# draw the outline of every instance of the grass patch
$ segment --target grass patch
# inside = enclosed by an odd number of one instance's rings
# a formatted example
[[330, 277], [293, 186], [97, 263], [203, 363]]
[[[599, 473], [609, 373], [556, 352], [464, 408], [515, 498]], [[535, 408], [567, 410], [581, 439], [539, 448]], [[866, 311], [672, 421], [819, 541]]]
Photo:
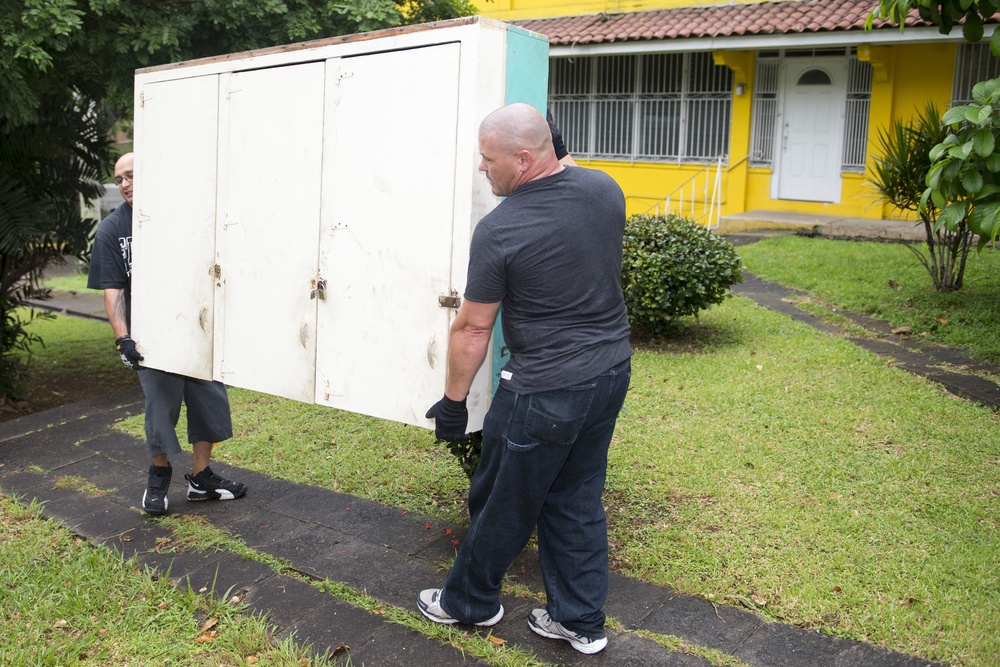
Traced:
[[[948, 293], [938, 293], [933, 287], [930, 277], [914, 255], [904, 244], [870, 243], [788, 236], [770, 238], [738, 248], [745, 267], [759, 277], [821, 296], [847, 310], [870, 314], [895, 326], [911, 326], [914, 335], [924, 335], [930, 340], [969, 350], [975, 358], [1000, 363], [1000, 251], [989, 249], [969, 255], [962, 289]], [[914, 248], [924, 251], [924, 244], [914, 244]]]
[[87, 291], [87, 273], [83, 270], [70, 263], [56, 271], [50, 272], [54, 275], [46, 275], [43, 281], [43, 285], [52, 290], [82, 293]]
[[[271, 644], [272, 630], [264, 619], [247, 614], [244, 608], [191, 591], [174, 588], [167, 579], [155, 579], [137, 566], [136, 560], [122, 561], [119, 555], [92, 546], [52, 522], [39, 518], [39, 505], [25, 507], [0, 493], [0, 622], [5, 632], [0, 647], [0, 665], [54, 665], [97, 664], [136, 667], [157, 664], [192, 666], [249, 664], [247, 658], [256, 658], [256, 664], [280, 667], [319, 666], [327, 663], [309, 659], [307, 651], [289, 641]], [[204, 641], [203, 620], [215, 619], [213, 641]]]
[[138, 387], [137, 374], [123, 365], [113, 345], [113, 335], [109, 323], [83, 319], [56, 316], [52, 318], [36, 319], [25, 327], [28, 331], [41, 337], [43, 345], [34, 347], [30, 356], [27, 385], [29, 393], [24, 406], [16, 411], [0, 411], [0, 421], [6, 420], [131, 387]]
[[[950, 396], [937, 385], [903, 371], [837, 337], [820, 333], [740, 297], [708, 310], [677, 339], [640, 348], [634, 359], [633, 382], [611, 450], [606, 499], [614, 569], [717, 602], [750, 608], [772, 619], [957, 665], [983, 667], [1000, 663], [1000, 452], [1000, 414]], [[429, 431], [240, 390], [231, 391], [236, 437], [215, 450], [216, 458], [265, 473], [348, 493], [451, 521], [464, 521], [467, 480], [444, 446], [435, 444]], [[985, 253], [970, 266], [964, 291], [937, 296], [906, 248], [889, 244], [836, 242], [788, 237], [740, 248], [747, 266], [754, 274], [812, 292], [810, 301], [873, 314], [896, 325], [949, 321], [927, 335], [940, 342], [974, 348], [946, 335], [966, 326], [980, 334], [979, 357], [995, 359], [997, 255]], [[60, 317], [53, 324], [52, 341], [75, 335], [76, 321]], [[142, 437], [141, 416], [122, 423], [129, 432]], [[915, 320], [893, 320], [895, 307]], [[681, 646], [674, 638], [658, 638], [668, 646]], [[726, 656], [710, 656], [713, 663], [728, 664]], [[107, 349], [117, 366], [113, 372], [129, 374]]]
[[[999, 578], [994, 562], [1000, 550], [1000, 488], [1000, 415], [946, 395], [937, 385], [894, 368], [870, 353], [737, 297], [703, 314], [697, 327], [683, 340], [640, 350], [634, 360], [633, 384], [611, 450], [606, 496], [613, 565], [617, 571], [721, 603], [746, 607], [780, 621], [960, 665], [992, 665], [1000, 656]], [[443, 446], [434, 444], [431, 432], [234, 389], [233, 414], [237, 438], [215, 450], [218, 456], [233, 464], [357, 495], [452, 521], [464, 520], [465, 478]], [[142, 418], [132, 417], [123, 426], [141, 436]]]

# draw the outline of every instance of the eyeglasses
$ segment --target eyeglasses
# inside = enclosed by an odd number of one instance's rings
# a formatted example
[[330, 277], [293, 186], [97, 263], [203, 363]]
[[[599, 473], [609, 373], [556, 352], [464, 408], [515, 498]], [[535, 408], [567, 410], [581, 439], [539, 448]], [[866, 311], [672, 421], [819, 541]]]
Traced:
[[133, 172], [126, 172], [120, 176], [115, 176], [114, 181], [115, 185], [118, 186], [122, 185], [127, 179], [130, 183], [134, 183], [134, 177]]

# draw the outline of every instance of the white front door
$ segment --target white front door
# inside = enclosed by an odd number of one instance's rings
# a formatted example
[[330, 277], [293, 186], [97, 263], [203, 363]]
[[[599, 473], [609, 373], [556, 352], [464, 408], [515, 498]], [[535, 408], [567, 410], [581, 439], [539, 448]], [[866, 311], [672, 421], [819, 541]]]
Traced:
[[836, 202], [840, 200], [844, 114], [846, 102], [847, 62], [845, 58], [785, 58], [783, 106], [778, 136], [777, 184], [777, 199]]

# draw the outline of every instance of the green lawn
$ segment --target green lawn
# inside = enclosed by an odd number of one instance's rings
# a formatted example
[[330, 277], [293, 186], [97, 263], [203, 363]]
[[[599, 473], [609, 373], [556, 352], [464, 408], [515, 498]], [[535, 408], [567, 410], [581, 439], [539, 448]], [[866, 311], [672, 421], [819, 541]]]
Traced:
[[[937, 293], [932, 286], [930, 277], [907, 246], [896, 243], [864, 243], [784, 235], [739, 248], [740, 254], [749, 270], [760, 278], [803, 290], [840, 308], [873, 315], [895, 326], [910, 326], [914, 335], [945, 344], [968, 349], [975, 357], [1000, 364], [1000, 249], [986, 248], [982, 253], [970, 252], [962, 289], [948, 293]], [[914, 244], [914, 248], [925, 254], [923, 244]]]
[[[749, 608], [775, 620], [958, 665], [988, 667], [1000, 662], [1000, 414], [951, 396], [932, 383], [903, 371], [838, 337], [824, 334], [737, 296], [703, 314], [682, 339], [637, 351], [632, 385], [612, 448], [606, 497], [614, 569], [720, 603]], [[226, 462], [456, 521], [464, 520], [465, 475], [429, 431], [234, 389], [231, 393], [236, 437], [215, 451]], [[789, 238], [739, 248], [751, 271], [812, 292], [832, 307], [868, 310], [898, 324], [889, 303], [897, 292], [907, 295], [897, 307], [915, 322], [949, 320], [926, 337], [956, 344], [954, 329], [975, 329], [979, 356], [996, 359], [990, 337], [996, 330], [998, 293], [996, 254], [986, 256], [967, 277], [969, 292], [941, 296], [927, 293], [908, 264], [916, 262], [902, 246]], [[48, 335], [72, 340], [87, 323], [60, 318]], [[121, 427], [141, 436], [141, 417], [125, 421]], [[851, 273], [832, 259], [868, 267]], [[701, 649], [716, 664], [735, 664]], [[904, 288], [886, 295], [888, 279]]]

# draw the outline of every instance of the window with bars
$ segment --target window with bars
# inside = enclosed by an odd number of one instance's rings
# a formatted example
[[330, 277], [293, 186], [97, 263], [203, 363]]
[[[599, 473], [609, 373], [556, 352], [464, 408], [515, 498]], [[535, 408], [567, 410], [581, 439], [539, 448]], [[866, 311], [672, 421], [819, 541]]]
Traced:
[[972, 90], [977, 82], [1000, 77], [1000, 59], [993, 57], [989, 50], [988, 42], [962, 43], [957, 46], [955, 71], [953, 84], [952, 101], [952, 106], [973, 103]]
[[[773, 163], [777, 117], [781, 54], [775, 51], [759, 53], [756, 62], [755, 84], [752, 103], [751, 136], [749, 162], [751, 166], [772, 167]], [[849, 71], [846, 100], [844, 134], [842, 150], [842, 167], [844, 171], [863, 171], [865, 167], [870, 107], [872, 70], [870, 63], [859, 61], [853, 51], [848, 57]]]
[[727, 68], [715, 65], [710, 53], [632, 55], [559, 58], [550, 60], [549, 107], [561, 129], [568, 149], [576, 157], [657, 161], [698, 162], [713, 160], [728, 152], [731, 111], [732, 72]]

